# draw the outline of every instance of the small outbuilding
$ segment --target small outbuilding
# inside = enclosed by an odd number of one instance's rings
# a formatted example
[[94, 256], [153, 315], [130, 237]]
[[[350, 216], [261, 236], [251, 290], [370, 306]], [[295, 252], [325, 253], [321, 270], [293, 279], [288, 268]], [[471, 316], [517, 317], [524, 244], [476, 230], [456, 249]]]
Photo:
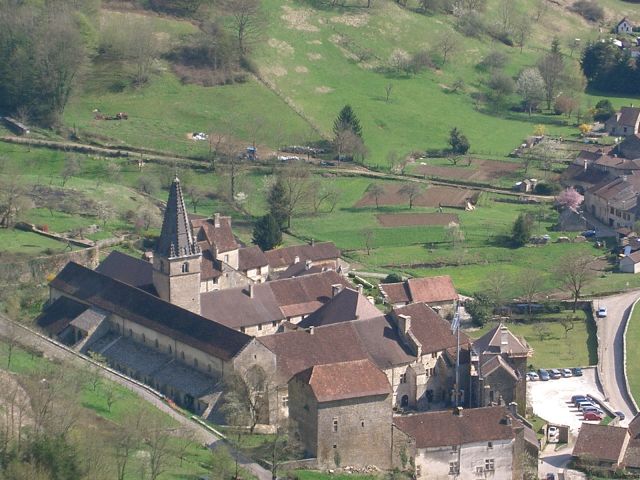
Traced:
[[616, 25], [616, 33], [621, 34], [632, 34], [633, 32], [633, 26], [629, 20], [625, 17]]
[[627, 255], [620, 260], [619, 264], [621, 272], [626, 273], [634, 273], [632, 274], [640, 273], [640, 250]]

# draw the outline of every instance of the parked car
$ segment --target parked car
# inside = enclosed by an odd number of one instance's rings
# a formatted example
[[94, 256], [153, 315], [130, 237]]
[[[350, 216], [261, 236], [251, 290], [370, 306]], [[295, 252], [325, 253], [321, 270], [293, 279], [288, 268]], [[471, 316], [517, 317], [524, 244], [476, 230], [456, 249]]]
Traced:
[[589, 230], [582, 232], [581, 235], [586, 238], [591, 238], [596, 236], [596, 231], [594, 230]]
[[562, 373], [557, 369], [551, 369], [549, 372], [551, 378], [554, 379], [558, 379], [562, 377]]
[[621, 420], [624, 420], [626, 417], [624, 413], [620, 411], [615, 411], [614, 414], [617, 417]]
[[577, 406], [580, 411], [584, 411], [585, 408], [591, 407], [595, 407], [595, 406], [592, 402], [588, 401], [580, 401], [582, 402], [578, 402], [576, 406]]
[[547, 437], [549, 442], [558, 442], [559, 432], [559, 431], [558, 427], [554, 426], [549, 426], [547, 430]]
[[566, 378], [568, 377], [572, 377], [572, 372], [569, 368], [565, 368], [561, 370], [561, 372], [562, 376]]
[[593, 406], [594, 407], [584, 407], [582, 411], [583, 411], [583, 415], [585, 413], [594, 412], [602, 416], [605, 416], [604, 411], [597, 407]]
[[604, 417], [604, 415], [601, 415], [596, 412], [585, 412], [583, 416], [584, 420], [593, 421], [601, 421]]
[[571, 400], [576, 406], [578, 402], [584, 401], [591, 401], [586, 396], [582, 395], [575, 395], [571, 397]]
[[607, 317], [607, 312], [608, 314], [607, 307], [605, 306], [600, 306], [597, 311], [597, 315], [599, 318], [603, 318]]
[[528, 372], [527, 375], [528, 380], [533, 381], [539, 380], [539, 374], [534, 371], [530, 371], [532, 372]]
[[544, 369], [539, 369], [538, 371], [539, 377], [541, 381], [546, 381], [550, 380], [550, 376], [548, 371]]
[[578, 367], [576, 367], [572, 369], [573, 376], [574, 376], [578, 377], [583, 375], [582, 368]]

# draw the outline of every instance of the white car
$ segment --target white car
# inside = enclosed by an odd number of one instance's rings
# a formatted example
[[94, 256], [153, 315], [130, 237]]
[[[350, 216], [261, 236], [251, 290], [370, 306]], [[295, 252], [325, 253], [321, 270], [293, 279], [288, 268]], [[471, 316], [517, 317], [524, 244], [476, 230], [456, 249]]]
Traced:
[[552, 443], [557, 443], [559, 440], [559, 431], [558, 427], [554, 426], [549, 426], [547, 432], [547, 437], [549, 442]]
[[605, 306], [600, 306], [597, 311], [597, 315], [599, 318], [603, 318], [607, 317], [607, 307]]
[[567, 368], [565, 368], [561, 370], [562, 376], [566, 378], [568, 377], [572, 377], [573, 374], [572, 373], [571, 369]]

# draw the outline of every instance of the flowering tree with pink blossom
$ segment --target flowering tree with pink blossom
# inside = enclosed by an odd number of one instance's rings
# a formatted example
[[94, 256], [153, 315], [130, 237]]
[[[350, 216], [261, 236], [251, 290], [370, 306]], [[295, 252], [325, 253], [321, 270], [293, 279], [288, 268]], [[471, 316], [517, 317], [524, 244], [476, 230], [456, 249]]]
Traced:
[[579, 193], [574, 187], [569, 187], [560, 193], [555, 199], [555, 205], [561, 209], [569, 209], [576, 212], [584, 200], [584, 196]]

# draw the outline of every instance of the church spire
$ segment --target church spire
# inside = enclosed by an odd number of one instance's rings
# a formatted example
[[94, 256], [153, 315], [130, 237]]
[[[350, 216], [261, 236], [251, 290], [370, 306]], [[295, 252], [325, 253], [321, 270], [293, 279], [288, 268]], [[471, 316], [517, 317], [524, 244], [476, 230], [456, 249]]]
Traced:
[[200, 253], [199, 246], [194, 242], [178, 176], [176, 176], [172, 183], [169, 191], [169, 195], [164, 215], [161, 233], [156, 245], [155, 253], [166, 258], [173, 258], [194, 255]]

